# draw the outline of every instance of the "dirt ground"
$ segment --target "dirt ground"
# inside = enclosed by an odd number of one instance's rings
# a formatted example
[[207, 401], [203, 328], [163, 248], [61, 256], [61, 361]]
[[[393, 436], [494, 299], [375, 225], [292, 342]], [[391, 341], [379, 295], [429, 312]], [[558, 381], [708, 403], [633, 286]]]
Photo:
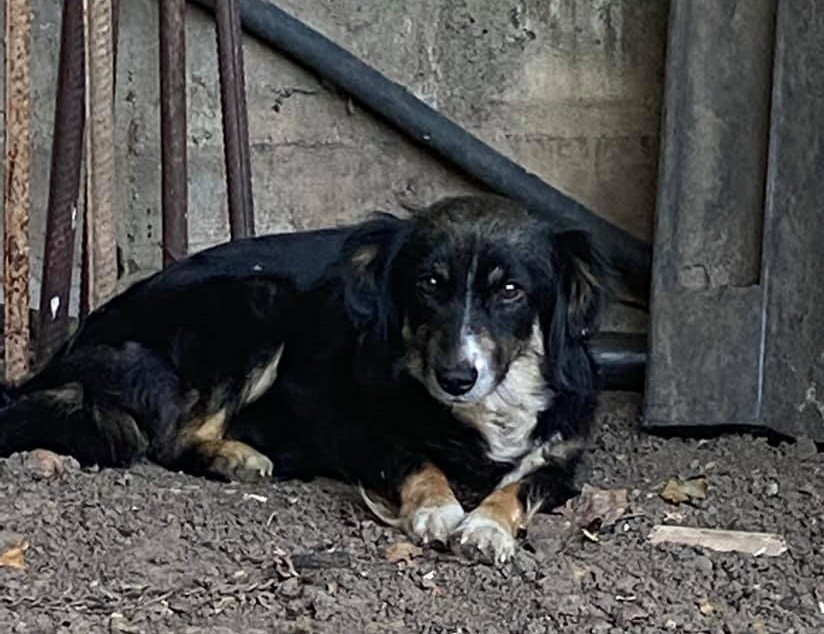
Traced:
[[[408, 563], [387, 561], [387, 548], [404, 537], [372, 521], [352, 490], [327, 481], [240, 486], [206, 481], [142, 464], [129, 470], [83, 471], [66, 462], [62, 473], [47, 478], [31, 467], [31, 456], [18, 455], [0, 463], [0, 553], [16, 564], [14, 546], [25, 540], [24, 569], [0, 566], [0, 632], [181, 632], [192, 634], [243, 632], [395, 633], [692, 632], [814, 633], [824, 631], [824, 456], [809, 442], [771, 446], [766, 440], [743, 435], [706, 440], [662, 439], [637, 432], [638, 397], [612, 393], [603, 397], [599, 426], [581, 481], [603, 488], [628, 488], [629, 508], [624, 517], [594, 540], [566, 530], [562, 516], [540, 516], [512, 565], [499, 570], [467, 562], [447, 553], [428, 550]], [[789, 551], [777, 557], [712, 552], [690, 547], [646, 543], [652, 525], [663, 522], [693, 526], [776, 532], [786, 537]], [[706, 499], [675, 507], [657, 496], [668, 477], [704, 475], [710, 488]]]

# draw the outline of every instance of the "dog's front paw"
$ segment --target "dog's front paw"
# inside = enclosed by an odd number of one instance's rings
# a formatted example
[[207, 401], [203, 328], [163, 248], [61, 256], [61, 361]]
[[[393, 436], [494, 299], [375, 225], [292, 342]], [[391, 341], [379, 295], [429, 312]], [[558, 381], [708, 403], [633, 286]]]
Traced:
[[408, 534], [415, 539], [425, 544], [436, 542], [446, 545], [451, 534], [465, 517], [464, 509], [458, 501], [452, 501], [439, 505], [418, 507], [406, 521], [404, 526]]
[[514, 554], [516, 546], [516, 541], [512, 531], [481, 507], [470, 513], [458, 527], [452, 538], [453, 547], [466, 557], [479, 560], [497, 565], [504, 565]]

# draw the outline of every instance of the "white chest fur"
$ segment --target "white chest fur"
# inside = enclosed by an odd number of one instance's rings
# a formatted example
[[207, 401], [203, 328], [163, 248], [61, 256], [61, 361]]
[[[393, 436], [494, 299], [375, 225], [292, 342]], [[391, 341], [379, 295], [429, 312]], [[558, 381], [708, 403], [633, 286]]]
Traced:
[[[488, 458], [498, 462], [515, 462], [533, 448], [534, 444], [531, 437], [537, 423], [538, 415], [549, 407], [553, 394], [546, 385], [541, 372], [541, 363], [543, 355], [542, 345], [530, 345], [528, 349], [512, 363], [504, 379], [489, 395], [476, 403], [452, 405], [452, 411], [456, 416], [479, 431], [488, 444]], [[541, 333], [536, 333], [539, 341]]]

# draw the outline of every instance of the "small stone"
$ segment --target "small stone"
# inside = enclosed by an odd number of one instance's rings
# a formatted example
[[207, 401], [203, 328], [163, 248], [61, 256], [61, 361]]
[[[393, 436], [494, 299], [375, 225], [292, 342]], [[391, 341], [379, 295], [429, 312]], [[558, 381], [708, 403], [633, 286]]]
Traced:
[[629, 595], [633, 593], [638, 582], [636, 577], [629, 575], [625, 575], [615, 580], [614, 589], [617, 594], [624, 595]]
[[611, 623], [605, 620], [596, 620], [590, 624], [588, 632], [592, 634], [607, 634], [612, 628]]
[[570, 594], [555, 598], [556, 599], [555, 609], [558, 614], [571, 617], [578, 616], [584, 603], [585, 603], [583, 596], [578, 594]]
[[301, 584], [298, 578], [292, 577], [284, 581], [278, 586], [278, 590], [281, 595], [287, 598], [294, 598], [300, 596], [302, 588], [301, 589]]
[[312, 607], [316, 619], [320, 621], [327, 621], [338, 612], [337, 603], [332, 597], [325, 593], [319, 592], [312, 602]]
[[715, 612], [715, 606], [711, 602], [708, 597], [701, 597], [696, 602], [699, 610], [703, 616], [709, 616]]
[[695, 561], [696, 569], [700, 572], [704, 574], [710, 574], [713, 570], [713, 564], [712, 560], [708, 557], [704, 556], [698, 556]]
[[802, 437], [797, 440], [794, 446], [794, 453], [797, 460], [802, 461], [808, 460], [814, 457], [818, 454], [818, 449], [816, 444], [810, 437]]
[[141, 630], [133, 625], [120, 613], [115, 612], [110, 615], [109, 622], [109, 630], [110, 634], [135, 634]]
[[622, 609], [618, 616], [618, 623], [626, 627], [630, 626], [630, 624], [639, 622], [647, 619], [649, 615], [646, 611], [639, 606], [635, 605], [631, 605]]
[[423, 589], [431, 590], [438, 586], [434, 579], [435, 577], [435, 572], [434, 570], [422, 575], [420, 579], [420, 584]]
[[765, 488], [765, 492], [767, 496], [772, 497], [777, 496], [779, 492], [779, 484], [775, 481], [770, 481]]

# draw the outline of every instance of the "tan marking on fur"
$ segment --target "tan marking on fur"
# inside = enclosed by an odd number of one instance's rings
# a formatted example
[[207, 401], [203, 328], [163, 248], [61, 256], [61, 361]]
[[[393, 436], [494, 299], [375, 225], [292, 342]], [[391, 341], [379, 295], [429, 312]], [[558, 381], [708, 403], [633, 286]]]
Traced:
[[367, 507], [380, 519], [388, 525], [402, 528], [412, 539], [423, 543], [438, 542], [445, 544], [449, 541], [450, 535], [465, 517], [465, 512], [452, 491], [444, 474], [430, 463], [405, 479], [400, 488], [401, 509], [391, 509], [383, 501], [371, 499], [361, 485], [360, 492]]
[[448, 280], [450, 276], [450, 272], [449, 267], [444, 263], [439, 261], [434, 263], [433, 268], [434, 272], [441, 276], [443, 279]]
[[491, 286], [496, 284], [502, 281], [504, 275], [504, 271], [502, 267], [496, 265], [490, 272], [488, 276], [488, 284]]
[[205, 441], [218, 440], [223, 438], [227, 424], [227, 414], [225, 408], [201, 418], [197, 418], [191, 421], [184, 426], [180, 433], [180, 439], [183, 443], [194, 444]]
[[238, 480], [246, 481], [271, 476], [273, 468], [271, 461], [259, 452], [243, 442], [232, 440], [208, 440], [200, 442], [196, 447], [199, 454], [210, 461], [210, 470], [233, 480]]
[[197, 446], [203, 456], [213, 458], [222, 457], [232, 464], [235, 465], [242, 463], [247, 457], [261, 455], [257, 451], [248, 445], [240, 441], [230, 440], [211, 440], [204, 441]]
[[272, 475], [273, 463], [262, 454], [243, 442], [224, 439], [228, 421], [226, 409], [221, 409], [213, 413], [194, 418], [181, 429], [176, 439], [174, 456], [166, 458], [171, 461], [188, 451], [193, 451], [201, 457], [210, 471], [232, 480], [252, 481]]
[[369, 244], [358, 248], [353, 254], [351, 258], [351, 264], [354, 270], [358, 273], [365, 273], [366, 269], [373, 263], [377, 256], [379, 251], [377, 245]]
[[426, 464], [423, 468], [409, 476], [405, 479], [400, 489], [401, 503], [401, 517], [411, 517], [419, 508], [443, 506], [457, 501], [446, 477], [441, 470], [431, 464]]
[[521, 486], [521, 482], [515, 482], [498, 489], [486, 497], [475, 512], [481, 514], [486, 518], [497, 523], [508, 530], [511, 535], [516, 535], [518, 531], [525, 526], [526, 512], [519, 498], [519, 494]]
[[259, 366], [255, 368], [248, 374], [246, 383], [241, 393], [242, 397], [241, 401], [245, 406], [257, 400], [273, 385], [277, 378], [278, 374], [278, 369], [284, 347], [282, 344], [275, 352], [267, 363]]
[[573, 295], [571, 303], [570, 310], [573, 314], [584, 309], [592, 301], [595, 290], [602, 288], [601, 284], [587, 264], [578, 258], [573, 258], [572, 264], [575, 270], [574, 284], [572, 294]]

